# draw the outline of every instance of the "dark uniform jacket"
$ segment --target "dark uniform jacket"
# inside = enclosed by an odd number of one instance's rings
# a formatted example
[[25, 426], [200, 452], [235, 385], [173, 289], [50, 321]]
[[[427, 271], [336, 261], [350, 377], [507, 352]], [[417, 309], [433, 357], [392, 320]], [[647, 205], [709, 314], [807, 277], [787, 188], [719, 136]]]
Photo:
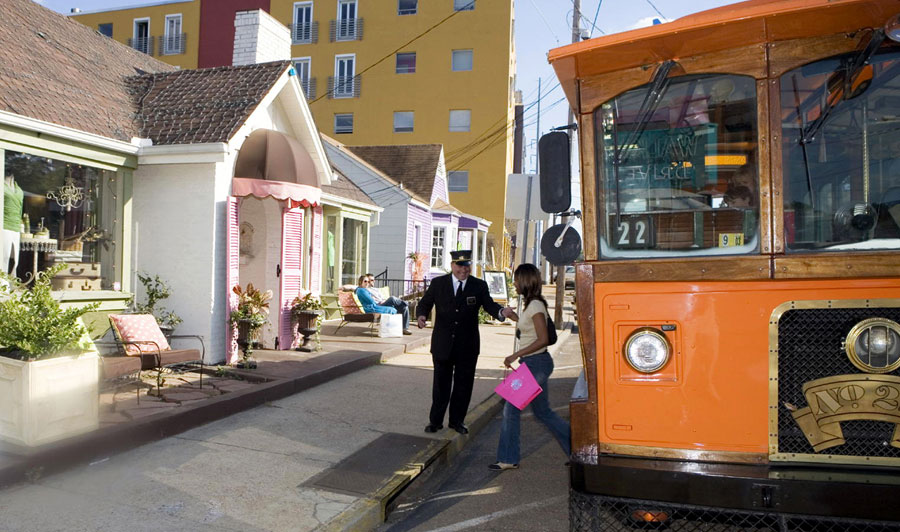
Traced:
[[435, 360], [442, 361], [450, 360], [452, 356], [477, 358], [480, 350], [480, 339], [478, 325], [479, 308], [484, 308], [486, 312], [496, 319], [500, 319], [500, 311], [504, 308], [490, 297], [487, 283], [480, 279], [470, 276], [466, 279], [462, 298], [457, 298], [454, 293], [452, 275], [448, 274], [433, 279], [427, 291], [416, 307], [417, 316], [429, 316], [433, 306], [437, 309], [431, 343], [431, 352]]

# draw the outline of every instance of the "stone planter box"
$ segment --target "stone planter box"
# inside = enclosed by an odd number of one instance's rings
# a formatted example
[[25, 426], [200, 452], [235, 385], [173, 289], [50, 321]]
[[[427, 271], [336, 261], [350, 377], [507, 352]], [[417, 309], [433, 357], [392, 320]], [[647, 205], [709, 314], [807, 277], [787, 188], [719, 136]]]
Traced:
[[99, 363], [97, 351], [90, 351], [80, 355], [54, 358], [28, 362], [0, 356], [0, 440], [23, 446], [37, 446], [97, 429], [99, 425], [98, 411], [99, 401], [98, 383]]

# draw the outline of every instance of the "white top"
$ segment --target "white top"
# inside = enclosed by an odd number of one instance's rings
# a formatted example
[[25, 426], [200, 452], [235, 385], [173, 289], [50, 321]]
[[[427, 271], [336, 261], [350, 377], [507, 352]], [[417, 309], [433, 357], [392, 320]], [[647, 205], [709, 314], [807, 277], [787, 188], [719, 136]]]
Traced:
[[465, 281], [462, 281], [451, 275], [451, 276], [453, 283], [453, 291], [454, 295], [455, 295], [461, 284], [462, 286], [463, 291], [465, 286]]
[[[537, 340], [537, 336], [534, 324], [533, 317], [538, 314], [542, 315], [545, 322], [548, 315], [546, 306], [539, 300], [536, 299], [531, 301], [520, 316], [518, 321], [517, 328], [520, 332], [519, 341], [520, 348], [527, 346]], [[546, 351], [546, 346], [539, 349], [521, 356], [528, 356]]]

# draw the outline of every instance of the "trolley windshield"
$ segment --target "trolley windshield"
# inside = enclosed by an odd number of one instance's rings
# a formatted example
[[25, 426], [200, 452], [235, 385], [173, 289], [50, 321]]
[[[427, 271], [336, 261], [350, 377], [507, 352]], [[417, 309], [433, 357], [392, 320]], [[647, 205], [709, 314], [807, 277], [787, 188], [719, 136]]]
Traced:
[[798, 252], [823, 250], [830, 251], [900, 249], [900, 104], [900, 52], [890, 51], [873, 55], [866, 65], [851, 72], [857, 54], [848, 54], [812, 63], [788, 72], [780, 80], [783, 142], [784, 219], [786, 250]]
[[595, 112], [598, 170], [601, 183], [599, 236], [602, 259], [748, 254], [758, 250], [759, 191], [756, 159], [757, 133], [756, 83], [751, 77], [734, 75], [694, 75], [665, 79], [660, 75], [649, 84], [628, 91], [601, 105]]

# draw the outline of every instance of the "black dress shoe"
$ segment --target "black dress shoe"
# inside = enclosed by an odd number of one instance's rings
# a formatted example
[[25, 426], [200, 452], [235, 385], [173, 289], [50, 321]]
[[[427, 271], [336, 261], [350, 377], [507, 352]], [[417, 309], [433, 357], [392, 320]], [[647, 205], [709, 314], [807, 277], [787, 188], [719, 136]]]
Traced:
[[470, 433], [468, 427], [461, 423], [457, 424], [453, 424], [449, 425], [449, 428], [451, 428], [457, 431], [458, 433], [462, 434], [466, 434]]
[[435, 433], [443, 428], [443, 425], [438, 425], [430, 424], [425, 427], [424, 431], [427, 433]]

